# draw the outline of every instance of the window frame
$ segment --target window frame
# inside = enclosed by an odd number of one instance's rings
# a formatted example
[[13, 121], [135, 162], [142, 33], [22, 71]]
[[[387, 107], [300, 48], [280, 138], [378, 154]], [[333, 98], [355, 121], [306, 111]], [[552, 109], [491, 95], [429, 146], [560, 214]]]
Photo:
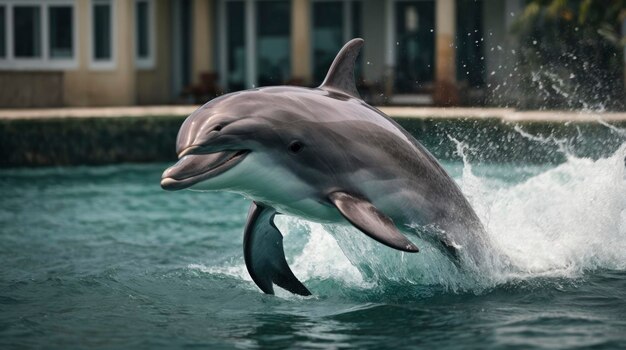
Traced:
[[7, 35], [6, 31], [7, 25], [7, 20], [8, 16], [7, 11], [7, 6], [3, 4], [0, 3], [0, 8], [2, 8], [4, 12], [4, 18], [3, 22], [4, 24], [4, 28], [2, 28], [2, 32], [4, 35], [3, 39], [2, 37], [3, 43], [5, 45], [0, 45], [2, 50], [3, 50], [3, 54], [4, 55], [0, 56], [0, 60], [7, 59], [8, 52], [7, 51]]
[[[75, 0], [49, 0], [44, 2], [33, 0], [0, 0], [0, 6], [5, 7], [5, 57], [0, 57], [0, 69], [7, 70], [70, 70], [78, 68], [78, 19]], [[30, 7], [32, 6], [39, 8], [40, 24], [40, 46], [41, 53], [40, 57], [33, 58], [15, 57], [14, 48], [14, 7]], [[50, 7], [58, 7], [65, 6], [70, 7], [72, 14], [72, 56], [69, 58], [51, 58], [50, 51], [49, 11]]]
[[[156, 12], [155, 7], [156, 5], [154, 0], [134, 0], [133, 6], [134, 26], [134, 49], [135, 65], [137, 69], [146, 70], [155, 68], [156, 64]], [[138, 21], [137, 14], [138, 4], [142, 2], [147, 3], [148, 13], [147, 12], [148, 20], [147, 36], [148, 44], [148, 56], [144, 58], [140, 57], [138, 51], [139, 42]]]
[[[117, 40], [117, 30], [115, 25], [116, 21], [116, 6], [117, 8], [116, 0], [89, 0], [89, 14], [88, 18], [90, 19], [89, 38], [88, 42], [89, 48], [89, 66], [91, 70], [115, 70], [117, 65], [117, 52], [116, 48]], [[95, 28], [94, 7], [98, 4], [109, 4], [111, 13], [110, 20], [110, 43], [111, 47], [110, 49], [111, 55], [110, 59], [96, 59], [95, 54], [95, 49], [96, 47], [94, 38], [95, 36]]]

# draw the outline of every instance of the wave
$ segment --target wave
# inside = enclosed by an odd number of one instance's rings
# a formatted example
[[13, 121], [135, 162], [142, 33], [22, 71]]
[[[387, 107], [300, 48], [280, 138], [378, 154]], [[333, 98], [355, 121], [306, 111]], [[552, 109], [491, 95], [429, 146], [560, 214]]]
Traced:
[[[385, 247], [370, 239], [351, 226], [323, 225], [292, 217], [278, 216], [275, 223], [284, 235], [286, 255], [293, 272], [316, 294], [334, 294], [337, 284], [352, 291], [379, 289], [398, 284], [418, 289], [428, 286], [444, 291], [480, 293], [488, 289], [512, 282], [546, 278], [569, 279], [581, 278], [586, 272], [602, 269], [626, 270], [626, 142], [610, 157], [595, 160], [566, 154], [566, 162], [549, 168], [516, 170], [526, 175], [514, 181], [494, 175], [494, 171], [476, 171], [463, 154], [464, 144], [456, 143], [464, 160], [462, 171], [455, 178], [482, 220], [492, 247], [488, 254], [494, 259], [476, 272], [460, 268], [429, 244], [412, 237], [421, 249], [419, 254], [402, 253]], [[241, 260], [226, 265], [218, 266], [190, 265], [189, 268], [213, 274], [222, 274], [251, 281]]]

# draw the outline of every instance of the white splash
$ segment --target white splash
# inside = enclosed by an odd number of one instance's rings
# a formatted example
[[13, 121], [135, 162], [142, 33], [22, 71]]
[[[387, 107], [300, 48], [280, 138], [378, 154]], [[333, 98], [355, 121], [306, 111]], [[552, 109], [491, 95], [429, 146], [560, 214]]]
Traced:
[[[616, 269], [626, 269], [626, 186], [625, 171], [626, 143], [612, 157], [595, 160], [570, 156], [566, 162], [518, 184], [507, 187], [494, 187], [482, 192], [476, 207], [481, 218], [489, 218], [484, 223], [497, 249], [510, 259], [511, 267], [493, 272], [503, 279], [545, 276], [578, 277], [585, 271], [599, 268]], [[478, 197], [472, 195], [471, 188], [463, 188], [474, 202]], [[485, 188], [489, 186], [485, 180]]]
[[[477, 275], [465, 272], [428, 244], [412, 237], [421, 249], [419, 254], [403, 254], [378, 244], [352, 227], [321, 225], [291, 217], [277, 216], [276, 224], [285, 235], [285, 244], [288, 261], [294, 272], [303, 282], [333, 280], [349, 287], [360, 289], [376, 288], [389, 282], [425, 286], [435, 285], [451, 291], [468, 290], [477, 292], [504, 283], [538, 277], [578, 278], [586, 272], [601, 269], [626, 270], [626, 142], [611, 157], [595, 160], [568, 155], [565, 162], [557, 166], [539, 171], [516, 184], [476, 174], [464, 154], [464, 144], [457, 142], [458, 150], [464, 160], [464, 170], [457, 180], [485, 225], [497, 258]], [[191, 269], [213, 274], [223, 274], [251, 281], [241, 258], [223, 266], [209, 267], [202, 265], [189, 265]], [[568, 149], [559, 140], [529, 135], [541, 142], [560, 143], [562, 153]]]
[[289, 244], [290, 237], [293, 233], [295, 228], [309, 232], [309, 238], [299, 255], [295, 256], [291, 265], [292, 270], [301, 278], [305, 280], [312, 279], [336, 279], [353, 286], [364, 287], [368, 286], [357, 268], [351, 264], [342, 251], [337, 242], [328, 232], [325, 227], [321, 224], [303, 221], [293, 217], [277, 217], [276, 223], [281, 232], [291, 232], [285, 236], [285, 245]]

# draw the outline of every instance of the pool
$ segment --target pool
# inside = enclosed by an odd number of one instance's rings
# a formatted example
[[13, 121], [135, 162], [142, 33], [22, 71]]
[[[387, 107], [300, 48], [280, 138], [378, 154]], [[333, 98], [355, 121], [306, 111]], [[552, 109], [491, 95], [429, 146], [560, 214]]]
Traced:
[[168, 164], [157, 164], [0, 170], [0, 348], [179, 348], [186, 347], [219, 348], [408, 348], [415, 347], [449, 349], [519, 348], [528, 349], [589, 347], [612, 349], [626, 347], [626, 181], [624, 165], [626, 145], [608, 156], [592, 159], [564, 155], [561, 163], [472, 163], [455, 160], [443, 163], [460, 185], [483, 220], [496, 251], [507, 259], [475, 276], [467, 276], [442, 259], [430, 259], [428, 248], [416, 255], [403, 254], [377, 244], [351, 228], [321, 225], [281, 216], [276, 223], [285, 234], [286, 256], [294, 272], [315, 295], [304, 299], [279, 290], [276, 296], [262, 295], [247, 274], [242, 257], [242, 231], [249, 201], [229, 193], [165, 192], [159, 188], [160, 173]]

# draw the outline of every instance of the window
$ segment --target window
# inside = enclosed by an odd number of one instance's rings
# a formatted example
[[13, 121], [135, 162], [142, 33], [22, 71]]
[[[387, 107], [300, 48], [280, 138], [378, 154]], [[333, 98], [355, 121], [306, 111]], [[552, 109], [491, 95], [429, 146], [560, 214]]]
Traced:
[[113, 51], [114, 43], [113, 44], [114, 37], [112, 21], [113, 13], [113, 5], [111, 0], [92, 0], [92, 60], [91, 64], [92, 68], [110, 69], [114, 68], [114, 55]]
[[49, 54], [52, 59], [61, 58], [71, 58], [73, 54], [73, 26], [71, 25], [73, 22], [73, 17], [72, 8], [68, 6], [50, 6], [48, 13], [49, 17], [48, 21], [50, 37], [49, 42]]
[[135, 49], [136, 64], [138, 68], [153, 68], [154, 64], [154, 4], [152, 0], [135, 0], [135, 22], [136, 26]]
[[14, 54], [16, 58], [37, 58], [41, 57], [41, 23], [40, 6], [15, 6], [13, 9], [13, 33], [15, 34], [14, 41]]
[[55, 69], [72, 69], [77, 67], [76, 52], [76, 35], [75, 0], [34, 1], [11, 0], [0, 0], [0, 69], [34, 69], [38, 70]]
[[0, 59], [5, 58], [6, 56], [6, 7], [4, 6], [0, 6]]

